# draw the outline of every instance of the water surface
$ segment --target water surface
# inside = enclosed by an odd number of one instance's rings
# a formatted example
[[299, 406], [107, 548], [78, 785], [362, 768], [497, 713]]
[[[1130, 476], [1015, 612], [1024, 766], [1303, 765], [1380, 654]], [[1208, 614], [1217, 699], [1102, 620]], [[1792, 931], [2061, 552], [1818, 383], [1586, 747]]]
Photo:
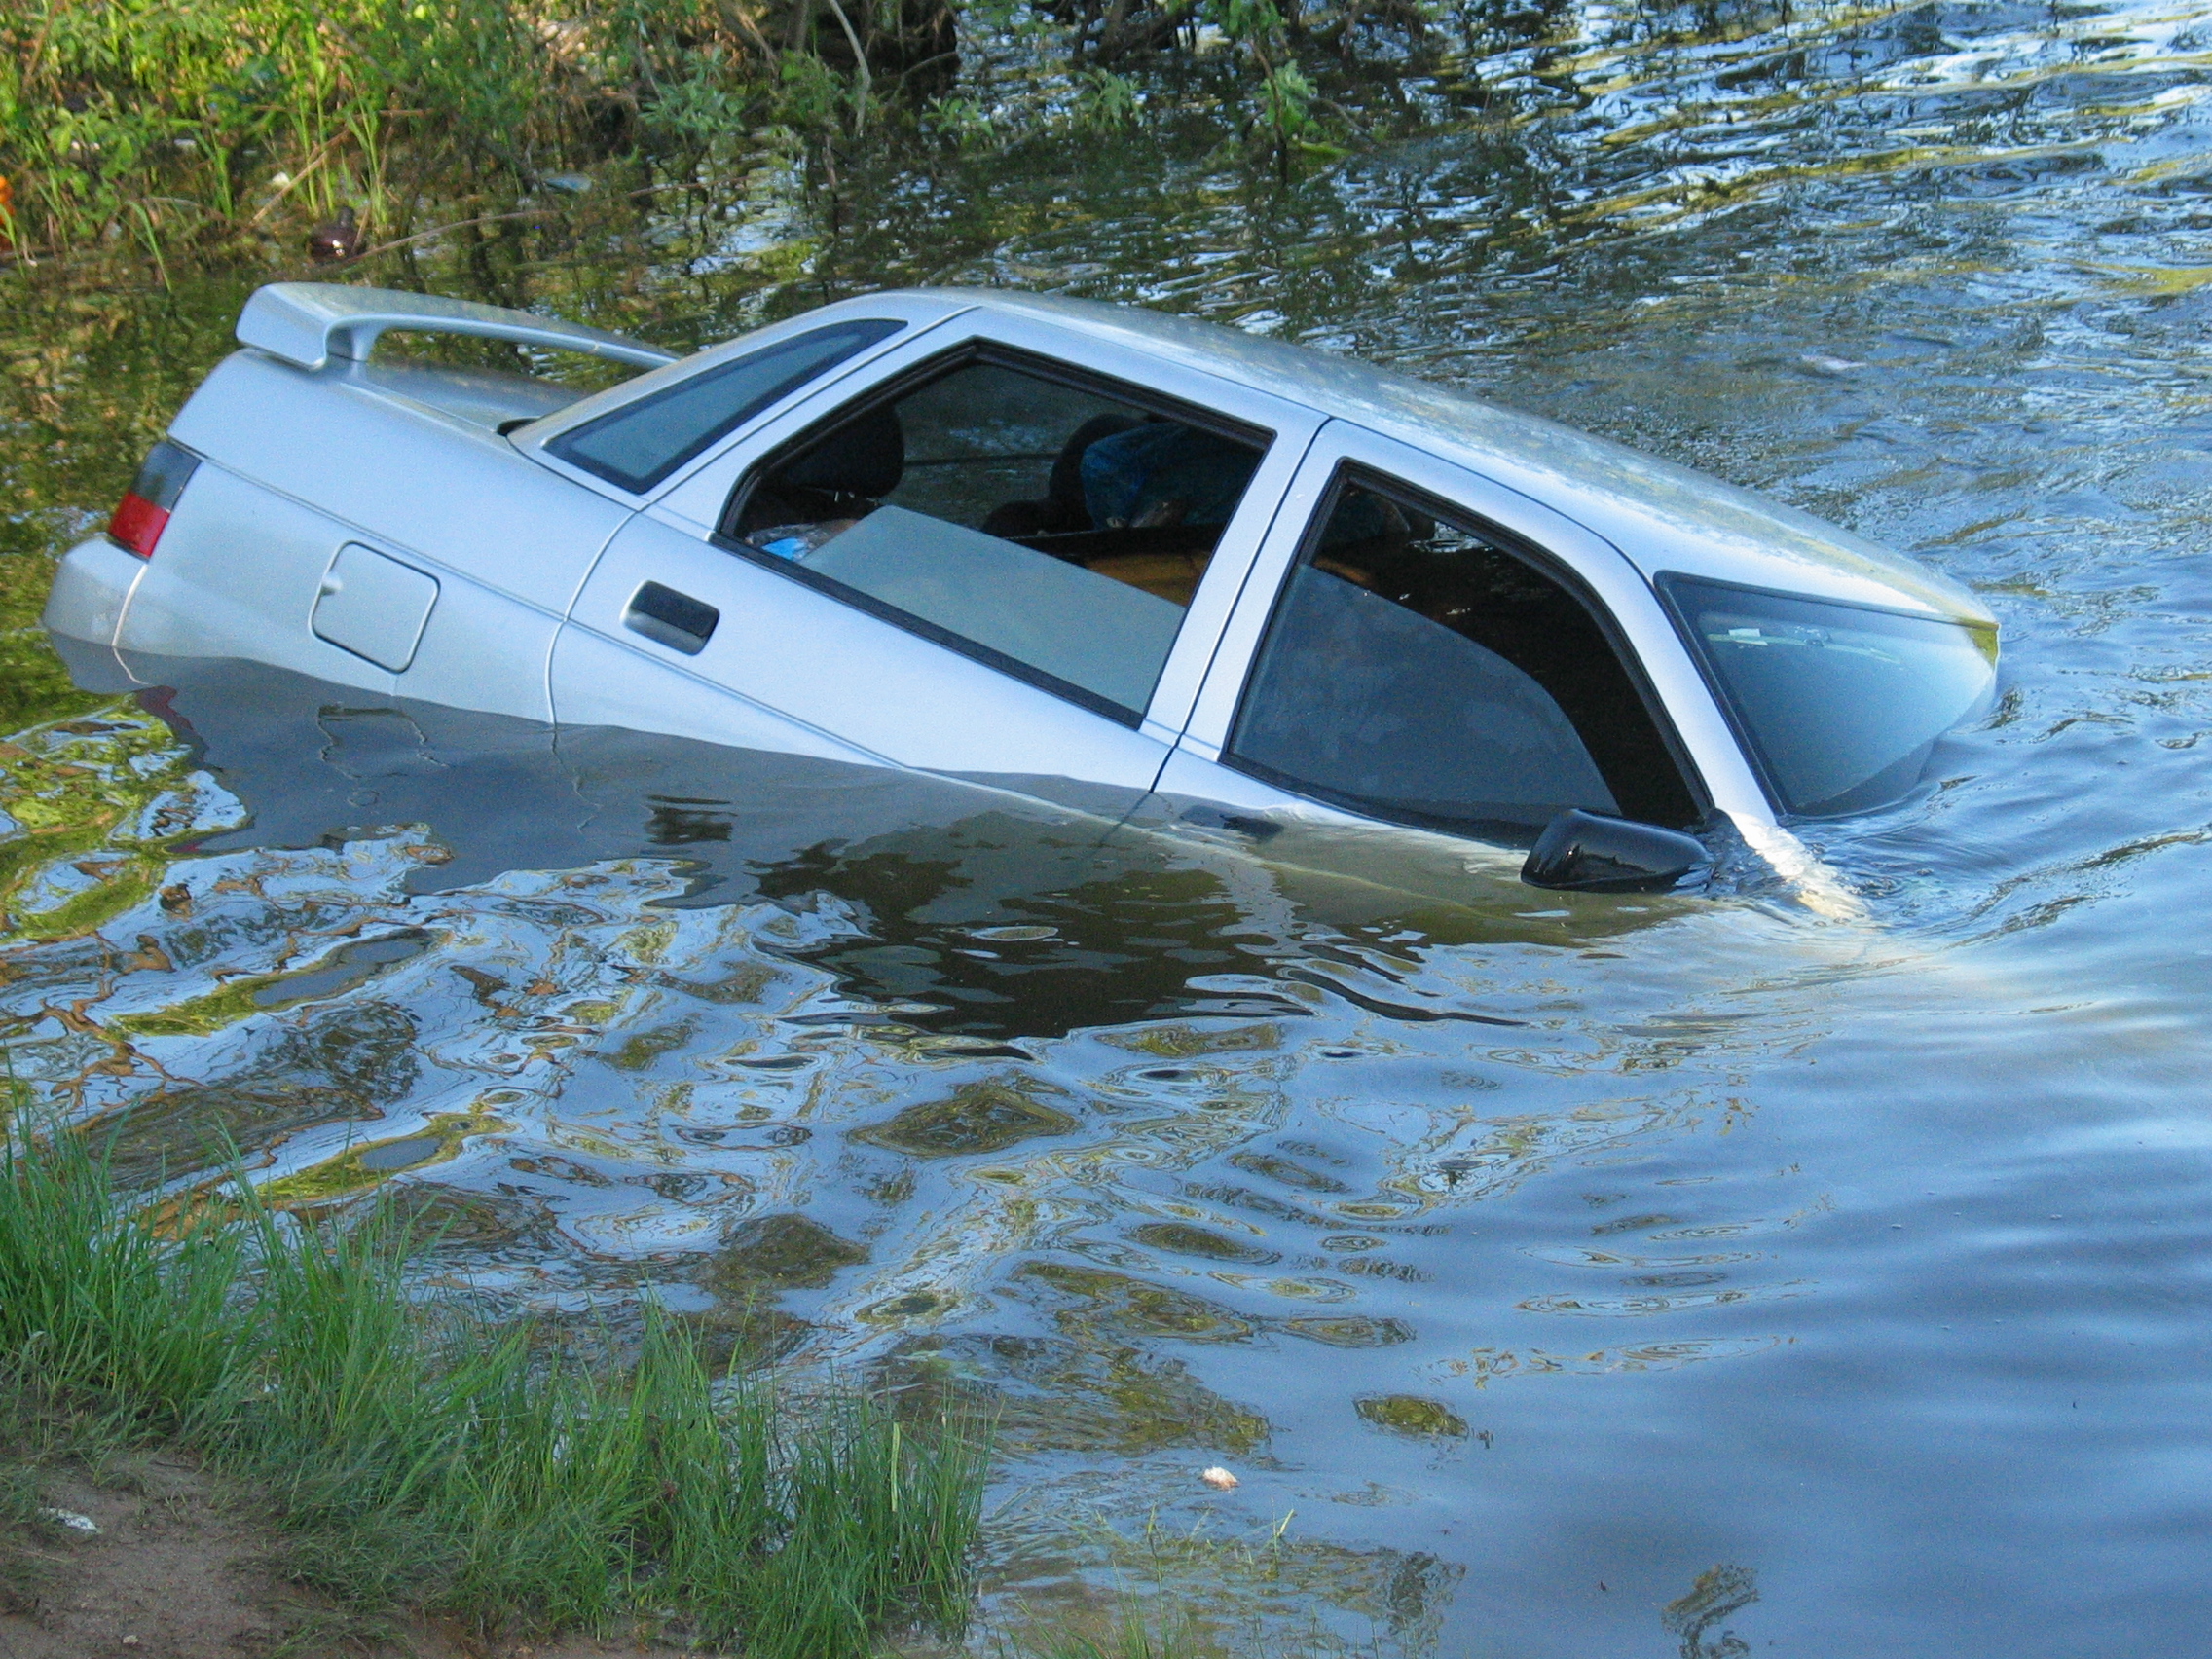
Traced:
[[[2212, 1188], [2199, 935], [2212, 810], [2208, 529], [2206, 18], [2177, 6], [1986, 4], [1692, 18], [1592, 5], [1550, 36], [1408, 85], [1421, 120], [1280, 180], [1182, 129], [861, 174], [831, 197], [766, 174], [607, 249], [514, 241], [498, 282], [682, 345], [885, 282], [993, 282], [1172, 307], [1449, 380], [1748, 483], [1920, 555], [1979, 591], [2005, 623], [2004, 700], [1899, 808], [1805, 832], [1864, 909], [1841, 920], [1758, 889], [1699, 900], [1559, 899], [1379, 845], [1359, 881], [1330, 857], [1175, 842], [929, 781], [411, 709], [254, 671], [184, 667], [153, 708], [69, 693], [27, 637], [7, 645], [24, 733], [0, 754], [8, 926], [0, 1008], [17, 1075], [120, 1131], [134, 1168], [187, 1179], [227, 1132], [282, 1202], [312, 1207], [405, 1190], [447, 1226], [426, 1276], [529, 1309], [620, 1321], [656, 1300], [730, 1348], [957, 1384], [1003, 1410], [990, 1604], [1052, 1608], [1167, 1583], [1238, 1642], [1475, 1656], [2192, 1653], [2212, 1609]], [[6, 427], [8, 592], [30, 592], [221, 343], [244, 280], [184, 279], [106, 330], [50, 298], [7, 341], [27, 374]]]

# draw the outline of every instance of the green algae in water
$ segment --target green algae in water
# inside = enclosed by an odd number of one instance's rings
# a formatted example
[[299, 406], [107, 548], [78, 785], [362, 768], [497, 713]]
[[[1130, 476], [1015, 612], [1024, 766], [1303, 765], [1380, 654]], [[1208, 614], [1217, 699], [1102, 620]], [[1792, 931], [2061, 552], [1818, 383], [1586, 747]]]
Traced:
[[1404, 1394], [1360, 1396], [1354, 1403], [1360, 1419], [1379, 1428], [1398, 1435], [1422, 1439], [1464, 1439], [1470, 1431], [1466, 1420], [1443, 1403], [1423, 1397]]
[[551, 1210], [542, 1200], [481, 1192], [425, 1181], [397, 1184], [379, 1198], [394, 1224], [404, 1229], [412, 1244], [423, 1248], [457, 1251], [478, 1251], [516, 1245], [542, 1250], [553, 1243], [556, 1232]]
[[153, 811], [183, 780], [187, 758], [166, 726], [126, 703], [108, 702], [93, 716], [25, 731], [0, 746], [0, 808], [15, 828], [0, 845], [0, 928], [24, 939], [51, 940], [84, 936], [147, 899], [163, 878], [168, 845], [195, 831], [194, 811]]
[[771, 1305], [787, 1289], [826, 1287], [839, 1271], [868, 1260], [866, 1247], [842, 1238], [810, 1217], [787, 1213], [750, 1219], [731, 1229], [722, 1247], [704, 1258], [695, 1281], [717, 1299], [713, 1309], [677, 1315], [698, 1343], [704, 1359], [717, 1371], [738, 1372], [772, 1364], [793, 1351], [815, 1327]]
[[930, 1317], [954, 1306], [954, 1299], [931, 1290], [913, 1290], [885, 1299], [858, 1309], [857, 1316], [865, 1322], [876, 1324], [898, 1324]]
[[1014, 1277], [1047, 1286], [1052, 1291], [1085, 1304], [1083, 1309], [1065, 1309], [1055, 1317], [1065, 1329], [1119, 1329], [1140, 1337], [1161, 1337], [1198, 1342], [1241, 1342], [1257, 1334], [1257, 1323], [1206, 1299], [1109, 1271], [1051, 1262], [1031, 1262], [1020, 1269]]
[[78, 937], [96, 931], [101, 925], [143, 902], [156, 889], [163, 866], [136, 858], [126, 860], [103, 873], [90, 888], [52, 909], [30, 917], [17, 916], [17, 932], [28, 940], [54, 940]]
[[477, 1114], [444, 1114], [433, 1117], [424, 1128], [410, 1135], [361, 1143], [310, 1168], [259, 1185], [260, 1201], [274, 1209], [318, 1204], [371, 1187], [400, 1172], [452, 1159], [469, 1136], [502, 1131], [511, 1126], [498, 1119]]
[[205, 1036], [258, 1014], [272, 1013], [341, 996], [372, 981], [388, 969], [423, 954], [432, 943], [432, 936], [421, 929], [402, 929], [371, 939], [352, 941], [294, 971], [234, 978], [216, 990], [166, 1009], [117, 1017], [110, 1028], [126, 1035], [152, 1037]]
[[[1230, 1655], [1286, 1659], [1412, 1659], [1437, 1653], [1443, 1616], [1467, 1569], [1423, 1550], [1351, 1546], [1292, 1535], [1296, 1512], [1242, 1530], [1223, 1516], [1187, 1526], [1153, 1513], [1135, 1527], [1101, 1526], [1079, 1496], [1064, 1516], [1034, 1528], [1024, 1542], [1044, 1569], [997, 1588], [1021, 1610], [1017, 1652], [1060, 1659], [1227, 1659]], [[1093, 1568], [1088, 1586], [1058, 1576], [1077, 1561]], [[1349, 1617], [1324, 1619], [1323, 1606]]]
[[1207, 1389], [1180, 1360], [1146, 1353], [1133, 1346], [1047, 1337], [956, 1335], [907, 1339], [879, 1365], [877, 1380], [895, 1400], [933, 1403], [940, 1399], [993, 1423], [998, 1444], [1016, 1453], [1080, 1452], [1133, 1457], [1184, 1447], [1249, 1456], [1267, 1442], [1272, 1427], [1264, 1416]]
[[827, 1286], [838, 1271], [869, 1260], [867, 1247], [842, 1238], [823, 1225], [803, 1215], [789, 1213], [746, 1220], [731, 1231], [722, 1248], [714, 1253], [698, 1281], [720, 1298], [737, 1301], [761, 1292]]
[[1153, 1222], [1132, 1229], [1131, 1237], [1145, 1245], [1178, 1254], [1243, 1264], [1268, 1264], [1280, 1260], [1279, 1253], [1240, 1242], [1213, 1231], [1183, 1223]]
[[751, 1302], [671, 1316], [690, 1335], [702, 1362], [715, 1373], [738, 1373], [771, 1365], [793, 1353], [815, 1328], [810, 1323], [780, 1309]]
[[1068, 1133], [1079, 1125], [1074, 1116], [1036, 1100], [1019, 1086], [1004, 1082], [985, 1082], [963, 1086], [948, 1099], [909, 1106], [885, 1123], [850, 1131], [850, 1139], [924, 1158], [994, 1153], [1031, 1137]]
[[663, 976], [659, 982], [665, 987], [703, 1001], [721, 1006], [759, 1005], [770, 987], [782, 981], [785, 977], [778, 969], [762, 962], [747, 962], [733, 967], [731, 972], [717, 980], [701, 982], [688, 980], [673, 976]]
[[297, 1023], [285, 1026], [238, 1072], [211, 1081], [168, 1086], [137, 1097], [114, 1113], [110, 1155], [116, 1176], [127, 1183], [166, 1179], [230, 1162], [234, 1149], [267, 1148], [303, 1129], [334, 1121], [379, 1119], [410, 1097], [423, 1065], [416, 1017], [404, 1008], [378, 999], [311, 1007]]
[[1286, 1158], [1259, 1152], [1238, 1152], [1227, 1161], [1231, 1165], [1306, 1191], [1340, 1194], [1351, 1191], [1346, 1184]]
[[1275, 1328], [1286, 1334], [1337, 1347], [1351, 1348], [1382, 1347], [1412, 1342], [1416, 1336], [1411, 1327], [1394, 1317], [1344, 1316], [1298, 1316], [1277, 1321]]
[[1113, 1046], [1164, 1058], [1188, 1058], [1219, 1053], [1272, 1051], [1281, 1047], [1282, 1031], [1278, 1025], [1267, 1023], [1224, 1028], [1178, 1024], [1155, 1027], [1134, 1032], [1113, 1032], [1101, 1034], [1100, 1040]]
[[624, 1071], [644, 1071], [666, 1055], [680, 1051], [689, 1042], [696, 1029], [696, 1021], [684, 1020], [632, 1036], [617, 1049], [601, 1056], [605, 1063]]

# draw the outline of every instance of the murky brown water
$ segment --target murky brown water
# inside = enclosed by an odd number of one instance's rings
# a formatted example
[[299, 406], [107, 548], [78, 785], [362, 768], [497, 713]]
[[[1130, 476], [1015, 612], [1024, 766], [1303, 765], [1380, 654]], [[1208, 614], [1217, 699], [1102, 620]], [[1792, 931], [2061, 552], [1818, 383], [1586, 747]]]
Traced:
[[[28, 637], [5, 643], [18, 722], [71, 714], [0, 749], [6, 1043], [17, 1074], [88, 1112], [115, 1113], [135, 1167], [184, 1173], [229, 1133], [289, 1204], [409, 1185], [447, 1226], [431, 1274], [527, 1307], [620, 1319], [652, 1297], [738, 1344], [901, 1377], [946, 1374], [1003, 1404], [1007, 1448], [991, 1537], [994, 1606], [1175, 1587], [1236, 1642], [1456, 1655], [2135, 1655], [2199, 1652], [2212, 1604], [2212, 1167], [2200, 936], [2212, 825], [2208, 118], [2212, 15], [2153, 4], [1809, 12], [1626, 46], [1632, 12], [1592, 6], [1579, 45], [1492, 62], [1548, 109], [1502, 125], [1460, 120], [1277, 184], [1225, 167], [1198, 136], [1045, 146], [852, 182], [834, 204], [777, 185], [593, 257], [518, 240], [492, 276], [681, 343], [886, 281], [993, 281], [1180, 308], [1457, 381], [1749, 483], [1926, 556], [1987, 595], [2008, 629], [2001, 712], [1949, 745], [1926, 798], [1812, 835], [1868, 914], [1839, 923], [1769, 898], [1571, 902], [1469, 877], [1456, 894], [1380, 848], [1364, 884], [999, 805], [918, 780], [385, 706], [261, 673], [187, 668], [159, 711], [63, 696]], [[103, 328], [92, 311], [24, 306], [5, 350], [51, 365], [10, 412], [7, 592], [25, 594], [215, 353], [243, 286], [201, 281]], [[1217, 1495], [1196, 1474], [1219, 1461], [1244, 1483]]]

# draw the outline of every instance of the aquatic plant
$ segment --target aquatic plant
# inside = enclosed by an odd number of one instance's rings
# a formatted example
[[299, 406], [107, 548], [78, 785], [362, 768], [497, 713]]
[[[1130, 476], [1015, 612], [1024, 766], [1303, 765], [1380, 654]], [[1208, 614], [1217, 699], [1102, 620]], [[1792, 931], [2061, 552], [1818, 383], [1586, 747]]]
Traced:
[[[0, 11], [0, 256], [131, 250], [158, 267], [188, 253], [343, 260], [414, 244], [440, 228], [461, 232], [569, 213], [603, 172], [634, 197], [741, 174], [771, 154], [813, 156], [833, 184], [840, 149], [899, 151], [898, 135], [924, 129], [968, 144], [1001, 145], [1046, 130], [1129, 129], [1168, 115], [1196, 117], [1281, 163], [1365, 127], [1346, 102], [1403, 111], [1402, 72], [1433, 73], [1451, 49], [1470, 54], [1500, 32], [1545, 35], [1559, 26], [1565, 8], [1480, 0], [583, 0], [557, 8], [526, 0], [36, 0]], [[1362, 41], [1385, 65], [1366, 89], [1321, 86], [1356, 65]], [[1208, 66], [1195, 80], [1150, 73], [1168, 61]]]
[[690, 1340], [675, 1322], [648, 1318], [629, 1363], [612, 1365], [528, 1324], [494, 1328], [464, 1305], [416, 1303], [401, 1276], [414, 1237], [390, 1209], [371, 1208], [351, 1224], [298, 1225], [261, 1206], [241, 1181], [191, 1207], [149, 1211], [116, 1186], [97, 1147], [61, 1126], [25, 1123], [19, 1109], [0, 1173], [0, 1389], [14, 1419], [65, 1416], [114, 1438], [178, 1443], [255, 1488], [299, 1545], [290, 1572], [355, 1608], [416, 1607], [462, 1620], [487, 1635], [647, 1623], [769, 1659], [868, 1654], [888, 1625], [961, 1625], [986, 1454], [956, 1422], [837, 1389], [795, 1398], [761, 1372], [712, 1379]]
[[[562, 169], [643, 147], [695, 154], [784, 112], [779, 51], [756, 24], [754, 11], [692, 0], [609, 0], [555, 14], [517, 0], [447, 0], [436, 7], [400, 0], [43, 0], [0, 14], [0, 172], [12, 181], [11, 240], [25, 251], [63, 251], [122, 240], [159, 258], [166, 249], [232, 243], [350, 208], [362, 235], [324, 239], [318, 257], [401, 239], [418, 196], [584, 187]], [[801, 26], [785, 46], [804, 53], [810, 38]]]

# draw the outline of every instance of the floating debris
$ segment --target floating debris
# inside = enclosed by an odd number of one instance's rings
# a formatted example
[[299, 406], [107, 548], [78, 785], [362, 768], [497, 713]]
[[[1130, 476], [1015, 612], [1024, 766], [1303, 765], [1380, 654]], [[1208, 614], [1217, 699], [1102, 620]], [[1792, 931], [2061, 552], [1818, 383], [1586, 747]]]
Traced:
[[1225, 1492], [1236, 1489], [1240, 1484], [1238, 1478], [1227, 1468], [1217, 1465], [1205, 1469], [1200, 1476], [1201, 1481], [1212, 1489]]
[[365, 244], [365, 232], [353, 207], [347, 205], [340, 208], [335, 218], [316, 226], [308, 234], [307, 250], [312, 261], [321, 263], [349, 261], [360, 256]]

